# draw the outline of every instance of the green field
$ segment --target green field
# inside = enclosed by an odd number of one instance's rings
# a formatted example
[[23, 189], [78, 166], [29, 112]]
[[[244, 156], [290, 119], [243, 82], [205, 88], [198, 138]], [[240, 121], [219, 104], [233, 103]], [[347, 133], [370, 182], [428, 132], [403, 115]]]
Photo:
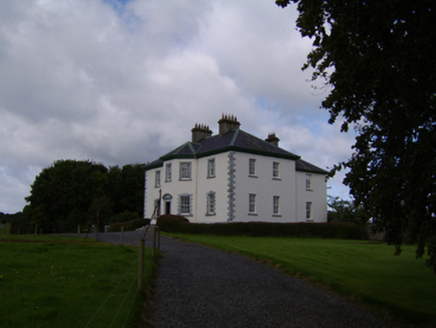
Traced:
[[436, 321], [436, 277], [424, 264], [424, 259], [415, 260], [415, 247], [409, 246], [404, 246], [402, 256], [394, 256], [394, 248], [378, 242], [368, 241], [324, 239], [315, 239], [252, 237], [234, 237], [199, 235], [190, 235], [170, 234], [183, 239], [208, 245], [267, 261], [272, 265], [294, 276], [300, 277], [339, 293], [347, 298], [364, 304], [369, 308], [391, 319], [413, 324], [434, 325]]
[[[144, 294], [137, 291], [138, 281], [138, 247], [110, 245], [73, 238], [38, 236], [15, 236], [0, 234], [0, 291], [1, 327], [137, 327], [139, 317], [143, 309]], [[145, 248], [145, 279], [149, 282], [156, 263], [151, 258], [151, 249]]]

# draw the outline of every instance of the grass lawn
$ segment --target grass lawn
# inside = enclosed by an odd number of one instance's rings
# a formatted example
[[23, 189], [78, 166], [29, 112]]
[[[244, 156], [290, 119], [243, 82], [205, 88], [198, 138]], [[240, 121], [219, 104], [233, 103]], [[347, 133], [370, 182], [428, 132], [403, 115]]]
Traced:
[[[137, 291], [138, 281], [138, 247], [111, 245], [75, 238], [40, 236], [6, 235], [3, 230], [0, 234], [0, 303], [1, 315], [0, 326], [9, 327], [137, 327], [139, 315], [143, 310], [143, 295]], [[151, 257], [151, 249], [145, 248], [145, 277], [148, 282], [153, 272], [155, 263]]]
[[408, 323], [427, 325], [434, 325], [436, 321], [436, 277], [424, 264], [424, 259], [415, 260], [415, 246], [404, 246], [402, 256], [393, 256], [394, 248], [381, 243], [368, 241], [321, 239], [279, 238], [258, 237], [193, 235], [170, 234], [185, 240], [201, 243], [222, 249], [238, 253], [266, 261], [292, 275], [310, 280], [339, 293], [350, 299], [358, 301], [370, 308], [392, 319]]

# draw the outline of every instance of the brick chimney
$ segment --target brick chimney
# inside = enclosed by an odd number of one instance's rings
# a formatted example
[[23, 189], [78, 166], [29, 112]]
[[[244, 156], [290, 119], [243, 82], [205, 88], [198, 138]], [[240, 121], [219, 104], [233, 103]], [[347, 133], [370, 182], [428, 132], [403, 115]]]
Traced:
[[219, 127], [219, 136], [222, 136], [227, 133], [233, 131], [237, 130], [241, 124], [238, 121], [236, 116], [232, 115], [231, 116], [226, 114], [226, 115], [223, 114], [221, 119], [218, 121]]
[[194, 128], [191, 130], [192, 134], [192, 142], [195, 143], [199, 142], [207, 137], [208, 137], [212, 135], [212, 131], [208, 128], [210, 127], [202, 124], [195, 124]]
[[278, 147], [279, 142], [280, 140], [276, 135], [275, 133], [270, 133], [269, 135], [268, 133], [268, 138], [264, 140]]

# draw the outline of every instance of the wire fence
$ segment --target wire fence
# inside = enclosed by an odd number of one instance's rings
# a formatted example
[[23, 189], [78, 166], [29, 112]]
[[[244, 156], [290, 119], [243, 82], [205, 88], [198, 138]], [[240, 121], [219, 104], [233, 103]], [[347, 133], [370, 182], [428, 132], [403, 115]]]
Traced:
[[141, 265], [140, 257], [144, 255], [143, 267], [149, 268], [152, 262], [154, 256], [155, 250], [147, 247], [145, 252], [141, 254], [141, 250], [139, 249], [139, 255], [130, 265], [116, 284], [103, 301], [87, 323], [85, 328], [94, 326], [97, 327], [126, 327], [132, 314], [135, 303], [139, 296], [140, 288], [135, 288], [135, 282], [138, 282], [139, 276], [142, 268], [135, 270], [134, 269]]

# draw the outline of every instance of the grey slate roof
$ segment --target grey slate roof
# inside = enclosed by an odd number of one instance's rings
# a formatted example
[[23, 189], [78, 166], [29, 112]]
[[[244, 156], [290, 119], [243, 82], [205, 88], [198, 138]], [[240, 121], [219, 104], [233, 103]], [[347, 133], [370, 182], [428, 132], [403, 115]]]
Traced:
[[222, 136], [217, 135], [208, 137], [197, 143], [187, 142], [177, 148], [162, 156], [158, 159], [146, 165], [145, 169], [148, 170], [154, 168], [161, 167], [164, 161], [177, 158], [199, 158], [229, 151], [235, 151], [279, 158], [291, 159], [296, 161], [296, 170], [301, 171], [323, 174], [327, 174], [328, 172], [303, 160], [299, 156], [276, 146], [266, 141], [256, 137], [240, 129], [236, 129], [227, 133]]

